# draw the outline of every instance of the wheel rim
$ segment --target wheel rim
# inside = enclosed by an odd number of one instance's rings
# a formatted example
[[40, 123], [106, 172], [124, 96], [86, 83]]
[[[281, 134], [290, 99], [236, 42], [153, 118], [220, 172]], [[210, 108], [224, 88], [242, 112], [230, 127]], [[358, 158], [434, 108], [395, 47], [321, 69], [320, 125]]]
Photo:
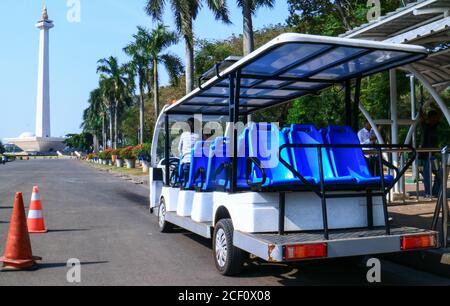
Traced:
[[159, 217], [159, 226], [162, 228], [164, 226], [165, 222], [165, 215], [166, 213], [165, 204], [161, 204], [160, 206]]
[[216, 235], [215, 246], [216, 260], [218, 264], [220, 267], [224, 267], [226, 265], [227, 257], [227, 245], [226, 236], [224, 230], [220, 228], [217, 232]]

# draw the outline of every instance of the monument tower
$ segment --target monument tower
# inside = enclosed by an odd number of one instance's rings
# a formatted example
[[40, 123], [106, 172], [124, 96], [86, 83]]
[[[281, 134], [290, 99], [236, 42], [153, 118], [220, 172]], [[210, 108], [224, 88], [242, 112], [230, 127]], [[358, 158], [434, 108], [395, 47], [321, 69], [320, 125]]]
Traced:
[[44, 4], [44, 7], [41, 20], [36, 25], [40, 32], [39, 61], [37, 91], [36, 120], [36, 125], [35, 136], [38, 137], [47, 138], [51, 137], [50, 114], [50, 91], [49, 68], [49, 30], [55, 26], [48, 16], [47, 8]]
[[50, 114], [50, 80], [49, 61], [50, 57], [49, 50], [49, 30], [54, 27], [53, 21], [49, 20], [47, 8], [44, 4], [42, 16], [35, 26], [40, 30], [40, 41], [39, 48], [38, 71], [37, 93], [36, 108], [36, 128], [35, 133], [27, 132], [23, 133], [17, 138], [12, 138], [6, 139], [6, 143], [15, 145], [27, 153], [54, 153], [59, 150], [63, 150], [65, 146], [64, 143], [64, 138], [59, 138], [51, 137]]

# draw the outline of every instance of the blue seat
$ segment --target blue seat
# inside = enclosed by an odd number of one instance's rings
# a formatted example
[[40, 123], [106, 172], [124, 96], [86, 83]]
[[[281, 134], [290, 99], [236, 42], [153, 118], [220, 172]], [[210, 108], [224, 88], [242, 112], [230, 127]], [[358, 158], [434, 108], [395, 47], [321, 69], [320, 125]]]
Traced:
[[207, 171], [205, 182], [203, 189], [205, 191], [214, 191], [217, 187], [217, 180], [224, 179], [226, 178], [226, 172], [222, 171], [215, 179], [214, 177], [216, 172], [222, 165], [230, 163], [230, 159], [227, 152], [228, 151], [229, 141], [226, 137], [218, 137], [212, 143], [210, 147], [209, 154], [208, 158]]
[[[289, 169], [280, 162], [279, 148], [286, 143], [287, 139], [286, 138], [287, 134], [285, 129], [282, 133], [275, 124], [257, 124], [253, 123], [250, 127], [248, 138], [249, 150], [250, 156], [258, 159], [266, 175], [266, 182], [261, 186], [264, 188], [270, 187], [287, 186], [303, 185], [302, 181], [296, 177], [294, 175]], [[251, 176], [251, 181], [255, 184], [262, 183], [263, 178], [262, 171], [253, 165]], [[286, 162], [291, 163], [288, 150], [283, 150], [280, 155]], [[306, 180], [311, 183], [315, 183], [314, 177], [305, 176]]]
[[208, 165], [208, 159], [210, 155], [210, 147], [212, 142], [207, 141], [197, 141], [192, 150], [191, 162], [190, 167], [189, 179], [185, 186], [186, 189], [192, 189], [203, 188], [206, 182], [206, 178]]
[[[203, 190], [206, 191], [213, 191], [218, 189], [223, 190], [230, 190], [230, 182], [229, 171], [223, 168], [223, 165], [227, 165], [231, 166], [231, 161], [229, 149], [230, 143], [228, 138], [224, 137], [219, 137], [211, 144], [208, 161], [206, 180]], [[248, 150], [242, 151], [241, 148], [246, 149], [245, 143], [246, 139], [244, 135], [249, 134], [247, 128], [242, 136], [238, 138], [238, 174], [237, 187], [241, 189], [250, 189], [246, 179], [246, 159], [248, 155]], [[222, 169], [214, 179], [214, 177], [219, 168]]]
[[[289, 151], [291, 155], [292, 164], [296, 171], [302, 175], [314, 178], [315, 184], [320, 184], [320, 178], [319, 155], [317, 148], [291, 148]], [[288, 134], [289, 144], [310, 144], [315, 145], [324, 143], [321, 135], [314, 125], [303, 125], [293, 124], [290, 129]], [[337, 176], [334, 172], [330, 161], [326, 149], [322, 149], [322, 166], [325, 185], [352, 185], [356, 183], [356, 179], [350, 175], [344, 176]]]
[[[362, 148], [330, 148], [328, 151], [331, 162], [335, 172], [339, 177], [344, 177], [351, 176], [355, 178], [357, 183], [361, 185], [379, 185], [381, 182], [381, 176], [374, 176], [370, 173]], [[355, 132], [350, 127], [344, 126], [331, 126], [326, 128], [324, 132], [326, 138], [325, 139], [328, 144], [343, 145], [360, 145], [359, 140]], [[392, 184], [395, 179], [391, 176], [385, 176], [385, 182], [388, 184]]]

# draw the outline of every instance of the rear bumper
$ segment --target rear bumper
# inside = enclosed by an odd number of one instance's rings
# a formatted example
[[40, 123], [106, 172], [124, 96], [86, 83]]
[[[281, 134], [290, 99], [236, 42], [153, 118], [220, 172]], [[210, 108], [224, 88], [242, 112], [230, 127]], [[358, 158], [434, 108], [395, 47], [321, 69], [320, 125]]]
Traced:
[[[405, 227], [400, 228], [391, 228], [391, 236], [387, 236], [384, 229], [364, 230], [347, 230], [337, 231], [330, 233], [330, 240], [325, 240], [322, 233], [294, 233], [281, 236], [277, 234], [252, 234], [234, 231], [234, 245], [269, 262], [285, 262], [285, 247], [294, 245], [315, 244], [323, 243], [327, 245], [327, 256], [323, 258], [333, 258], [381, 254], [403, 252], [401, 242], [403, 237], [422, 235], [435, 235], [436, 245], [439, 241], [437, 232]], [[439, 247], [437, 245], [433, 248]]]

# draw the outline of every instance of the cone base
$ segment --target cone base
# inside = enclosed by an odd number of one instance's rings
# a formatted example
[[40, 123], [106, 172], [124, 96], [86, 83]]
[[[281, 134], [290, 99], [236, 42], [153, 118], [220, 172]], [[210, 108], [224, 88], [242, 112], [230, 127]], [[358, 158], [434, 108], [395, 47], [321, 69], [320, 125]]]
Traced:
[[48, 231], [48, 229], [43, 229], [45, 230], [29, 230], [28, 232], [31, 234], [40, 234], [47, 233]]
[[36, 261], [41, 259], [43, 258], [33, 256], [33, 258], [24, 260], [18, 260], [10, 259], [3, 257], [0, 258], [0, 262], [4, 263], [3, 264], [3, 268], [7, 269], [16, 270], [25, 269], [29, 269], [36, 265]]

